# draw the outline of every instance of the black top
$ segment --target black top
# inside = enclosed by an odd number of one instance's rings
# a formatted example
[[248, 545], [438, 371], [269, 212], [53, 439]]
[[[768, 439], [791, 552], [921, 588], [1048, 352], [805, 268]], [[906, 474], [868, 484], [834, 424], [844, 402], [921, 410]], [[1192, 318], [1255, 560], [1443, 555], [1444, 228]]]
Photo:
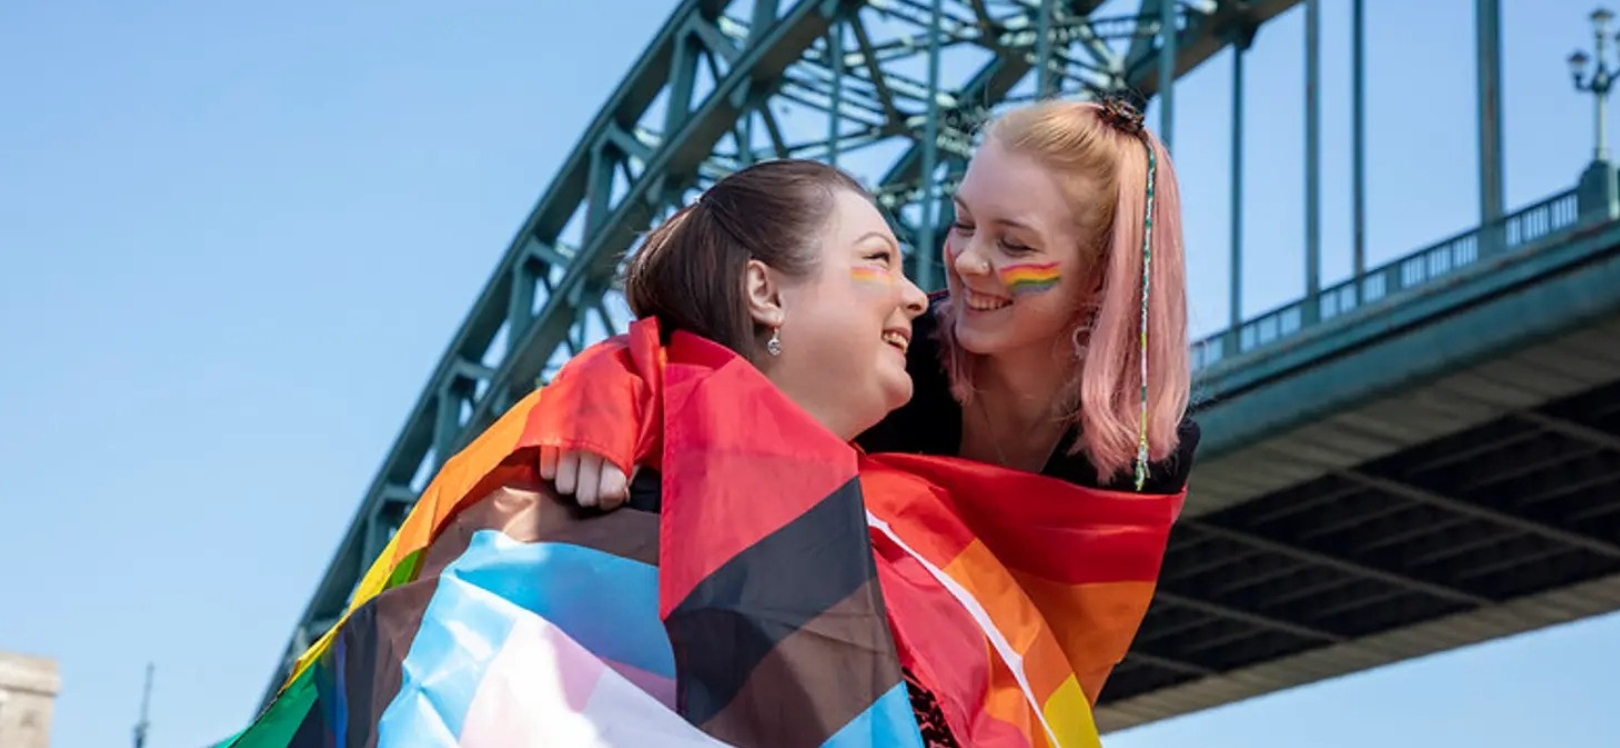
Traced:
[[[914, 384], [914, 395], [907, 404], [889, 414], [883, 421], [858, 437], [855, 442], [868, 453], [895, 452], [958, 457], [962, 436], [962, 407], [950, 393], [948, 377], [941, 362], [936, 306], [945, 302], [941, 295], [933, 301], [929, 311], [915, 320], [906, 365]], [[1075, 485], [1108, 490], [1134, 491], [1134, 476], [1128, 471], [1106, 484], [1099, 480], [1096, 469], [1084, 453], [1068, 454], [1069, 450], [1079, 437], [1078, 427], [1070, 427], [1064, 435], [1040, 474]], [[1151, 463], [1142, 493], [1173, 494], [1185, 488], [1201, 434], [1198, 424], [1186, 418], [1178, 428], [1179, 443], [1176, 452], [1163, 461]]]

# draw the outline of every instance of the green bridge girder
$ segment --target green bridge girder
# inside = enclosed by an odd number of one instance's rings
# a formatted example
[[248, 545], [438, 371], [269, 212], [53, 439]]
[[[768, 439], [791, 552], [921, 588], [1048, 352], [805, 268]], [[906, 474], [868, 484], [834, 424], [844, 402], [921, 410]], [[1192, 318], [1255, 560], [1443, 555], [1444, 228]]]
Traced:
[[[1221, 0], [1163, 5], [1157, 0], [1142, 0], [1135, 15], [1098, 16], [1099, 0], [687, 0], [679, 5], [603, 106], [521, 227], [417, 399], [275, 666], [263, 703], [273, 698], [294, 659], [340, 618], [357, 583], [443, 460], [585, 346], [622, 329], [626, 321], [614, 284], [623, 258], [640, 234], [724, 174], [753, 160], [790, 155], [832, 161], [868, 178], [908, 248], [908, 271], [926, 285], [937, 286], [937, 237], [955, 175], [961, 172], [974, 129], [1000, 107], [1046, 95], [1085, 95], [1122, 90], [1145, 102], [1165, 81], [1183, 75], [1301, 0]], [[804, 117], [821, 117], [815, 127], [803, 127]]]

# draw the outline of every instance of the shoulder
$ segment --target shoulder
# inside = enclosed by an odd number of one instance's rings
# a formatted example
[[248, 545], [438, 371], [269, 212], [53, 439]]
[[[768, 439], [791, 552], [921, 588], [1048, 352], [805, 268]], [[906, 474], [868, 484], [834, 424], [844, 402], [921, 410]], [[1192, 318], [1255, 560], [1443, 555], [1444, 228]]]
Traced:
[[[1147, 479], [1142, 490], [1143, 493], [1165, 494], [1177, 493], [1183, 490], [1188, 483], [1201, 437], [1201, 427], [1190, 417], [1184, 417], [1178, 428], [1178, 441], [1176, 449], [1164, 459], [1150, 464]], [[1134, 477], [1128, 475], [1124, 484], [1134, 490]]]
[[[1163, 459], [1149, 464], [1147, 480], [1140, 492], [1150, 494], [1175, 494], [1184, 489], [1188, 482], [1201, 436], [1201, 428], [1189, 417], [1183, 419], [1178, 428], [1178, 443], [1175, 451]], [[1084, 451], [1069, 454], [1069, 448], [1078, 437], [1078, 432], [1071, 431], [1042, 473], [1075, 485], [1107, 490], [1136, 492], [1134, 474], [1128, 471], [1106, 480], [1099, 476], [1095, 466]]]
[[1164, 489], [1158, 493], [1180, 492], [1186, 486], [1194, 463], [1197, 449], [1201, 439], [1201, 429], [1197, 422], [1190, 417], [1185, 417], [1178, 428], [1178, 444], [1176, 450], [1163, 461], [1155, 464], [1150, 470], [1150, 477], [1158, 476]]
[[913, 382], [913, 395], [907, 403], [888, 414], [881, 422], [858, 437], [855, 443], [868, 452], [899, 452], [944, 455], [954, 455], [959, 447], [961, 408], [951, 394], [949, 378], [942, 364], [937, 312], [944, 295], [940, 294], [930, 298], [930, 309], [913, 321], [912, 339], [907, 354], [907, 370]]
[[1176, 450], [1170, 459], [1186, 464], [1190, 468], [1201, 439], [1201, 428], [1196, 421], [1189, 417], [1185, 417], [1178, 428], [1178, 436], [1179, 442]]
[[933, 394], [932, 389], [937, 388], [949, 396], [949, 381], [944, 366], [943, 352], [944, 344], [941, 338], [941, 314], [949, 299], [943, 291], [929, 296], [929, 304], [926, 311], [912, 321], [912, 336], [907, 355], [907, 369], [915, 381]]

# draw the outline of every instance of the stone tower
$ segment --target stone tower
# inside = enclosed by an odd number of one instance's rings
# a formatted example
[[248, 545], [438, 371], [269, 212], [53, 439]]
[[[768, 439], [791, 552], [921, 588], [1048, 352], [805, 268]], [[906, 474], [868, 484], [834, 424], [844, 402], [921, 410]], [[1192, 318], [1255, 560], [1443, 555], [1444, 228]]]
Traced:
[[55, 699], [60, 687], [60, 678], [56, 662], [49, 659], [0, 651], [0, 748], [48, 748], [52, 713]]

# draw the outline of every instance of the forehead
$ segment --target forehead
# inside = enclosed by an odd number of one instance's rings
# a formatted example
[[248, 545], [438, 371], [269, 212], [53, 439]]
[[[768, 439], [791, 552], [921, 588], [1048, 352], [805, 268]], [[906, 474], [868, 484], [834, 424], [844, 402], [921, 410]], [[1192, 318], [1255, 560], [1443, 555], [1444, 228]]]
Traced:
[[832, 207], [828, 220], [828, 235], [841, 243], [849, 243], [872, 232], [879, 232], [887, 237], [891, 233], [887, 222], [875, 206], [866, 198], [847, 189], [837, 189], [834, 194]]
[[1074, 208], [1068, 203], [1063, 186], [1052, 172], [1031, 156], [1012, 151], [994, 140], [989, 140], [974, 154], [956, 196], [975, 217], [981, 220], [1010, 220], [1048, 228], [1057, 228], [1071, 224], [1075, 218]]

